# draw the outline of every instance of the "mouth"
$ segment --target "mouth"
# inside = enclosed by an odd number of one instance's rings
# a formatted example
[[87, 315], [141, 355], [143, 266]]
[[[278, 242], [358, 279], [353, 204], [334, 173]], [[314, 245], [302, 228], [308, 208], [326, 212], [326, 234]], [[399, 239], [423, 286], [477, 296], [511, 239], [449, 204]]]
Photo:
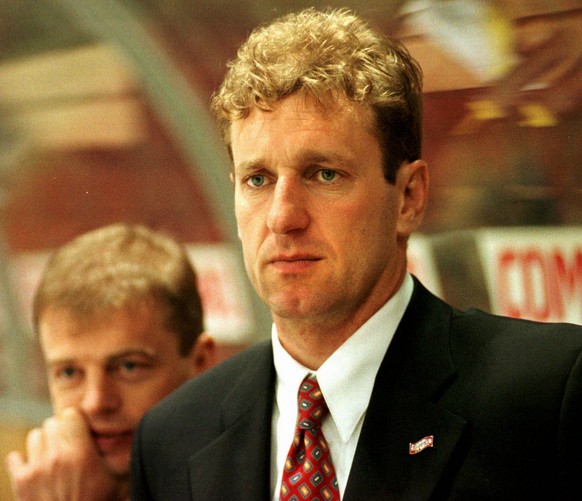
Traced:
[[286, 273], [299, 273], [307, 271], [313, 268], [313, 266], [323, 259], [318, 256], [297, 254], [298, 255], [283, 255], [277, 256], [270, 260], [269, 264], [279, 271]]
[[132, 445], [133, 430], [126, 430], [128, 431], [112, 432], [102, 432], [92, 431], [92, 436], [99, 450], [103, 454], [105, 454], [116, 451], [120, 449], [126, 449]]

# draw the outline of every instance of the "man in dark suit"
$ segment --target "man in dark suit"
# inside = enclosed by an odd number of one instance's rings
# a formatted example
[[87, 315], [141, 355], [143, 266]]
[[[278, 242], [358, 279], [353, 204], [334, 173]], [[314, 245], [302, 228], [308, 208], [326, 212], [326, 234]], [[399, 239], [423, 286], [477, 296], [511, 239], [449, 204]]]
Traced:
[[185, 385], [144, 417], [133, 445], [133, 500], [207, 500], [330, 499], [356, 500], [439, 499], [579, 499], [577, 479], [582, 469], [582, 329], [575, 326], [540, 324], [491, 316], [478, 311], [458, 312], [434, 296], [406, 272], [406, 241], [421, 221], [427, 201], [428, 167], [421, 157], [421, 71], [403, 47], [370, 29], [366, 23], [346, 10], [319, 12], [309, 8], [254, 31], [239, 51], [212, 103], [232, 159], [236, 214], [247, 272], [255, 288], [274, 316], [271, 341], [254, 347]]

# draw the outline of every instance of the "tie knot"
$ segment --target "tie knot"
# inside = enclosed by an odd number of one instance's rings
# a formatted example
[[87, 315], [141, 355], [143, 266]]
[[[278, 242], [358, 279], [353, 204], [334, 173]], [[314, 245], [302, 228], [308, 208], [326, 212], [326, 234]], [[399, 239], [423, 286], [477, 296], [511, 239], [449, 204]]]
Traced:
[[317, 381], [314, 376], [308, 376], [303, 381], [300, 386], [298, 394], [298, 410], [299, 414], [298, 421], [298, 426], [303, 429], [314, 431], [321, 427], [321, 422], [328, 412], [328, 409]]

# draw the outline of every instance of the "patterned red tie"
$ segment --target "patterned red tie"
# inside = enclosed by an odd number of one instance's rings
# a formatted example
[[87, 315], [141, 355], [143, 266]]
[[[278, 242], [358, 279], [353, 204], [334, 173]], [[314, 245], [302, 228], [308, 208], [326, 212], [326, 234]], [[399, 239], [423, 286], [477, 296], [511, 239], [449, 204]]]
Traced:
[[294, 438], [287, 456], [283, 473], [280, 495], [281, 501], [319, 501], [340, 500], [337, 480], [327, 443], [320, 428], [323, 419], [329, 411], [326, 404], [316, 379], [312, 376], [308, 376], [303, 381], [299, 389], [298, 398], [298, 410], [297, 426]]

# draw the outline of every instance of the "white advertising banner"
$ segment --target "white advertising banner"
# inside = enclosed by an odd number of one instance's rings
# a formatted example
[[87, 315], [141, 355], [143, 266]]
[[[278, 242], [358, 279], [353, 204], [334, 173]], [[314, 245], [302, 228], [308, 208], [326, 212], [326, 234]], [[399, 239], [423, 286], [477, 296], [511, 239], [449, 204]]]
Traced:
[[189, 244], [186, 248], [196, 270], [198, 281], [198, 286], [204, 309], [206, 330], [220, 343], [244, 344], [254, 341], [256, 327], [247, 279], [236, 249], [228, 244]]
[[475, 235], [489, 293], [492, 311], [498, 314], [547, 322], [556, 321], [582, 324], [582, 227], [550, 228], [493, 229], [476, 231]]

